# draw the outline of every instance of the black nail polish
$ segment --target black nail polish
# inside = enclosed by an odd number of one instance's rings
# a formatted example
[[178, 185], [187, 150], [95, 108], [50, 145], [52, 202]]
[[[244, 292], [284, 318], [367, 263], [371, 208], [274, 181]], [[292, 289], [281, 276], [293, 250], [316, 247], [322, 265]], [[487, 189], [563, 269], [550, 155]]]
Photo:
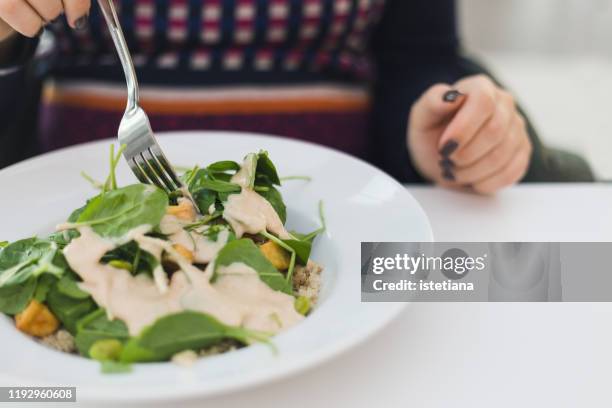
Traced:
[[447, 91], [443, 96], [443, 101], [446, 102], [455, 102], [459, 97], [463, 95], [462, 93], [456, 90], [449, 90], [451, 91]]
[[88, 15], [84, 15], [76, 20], [74, 24], [76, 30], [82, 30], [86, 28], [88, 24]]
[[442, 175], [443, 178], [449, 181], [455, 181], [455, 177], [453, 172], [449, 169], [448, 168], [443, 170]]
[[447, 141], [445, 145], [443, 146], [439, 152], [440, 154], [443, 158], [447, 158], [457, 149], [459, 145], [457, 141], [456, 141], [452, 139], [448, 141]]
[[451, 169], [455, 167], [455, 163], [449, 158], [445, 157], [439, 161], [439, 164], [442, 169]]
[[41, 27], [39, 31], [37, 32], [36, 37], [40, 37], [44, 32], [44, 27]]

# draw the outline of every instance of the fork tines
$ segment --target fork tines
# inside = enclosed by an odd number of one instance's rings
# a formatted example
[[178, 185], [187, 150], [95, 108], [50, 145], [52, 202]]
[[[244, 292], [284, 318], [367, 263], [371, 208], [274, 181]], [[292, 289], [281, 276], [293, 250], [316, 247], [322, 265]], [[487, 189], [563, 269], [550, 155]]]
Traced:
[[169, 192], [173, 192], [182, 188], [182, 183], [178, 179], [172, 167], [165, 157], [158, 146], [152, 145], [127, 160], [131, 168], [141, 182], [154, 185]]

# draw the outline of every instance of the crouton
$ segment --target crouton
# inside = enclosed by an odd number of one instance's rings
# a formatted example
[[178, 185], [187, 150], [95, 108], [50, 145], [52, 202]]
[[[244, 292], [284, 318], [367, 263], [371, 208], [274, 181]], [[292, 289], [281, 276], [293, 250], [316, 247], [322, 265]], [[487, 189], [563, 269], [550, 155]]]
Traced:
[[30, 335], [38, 337], [45, 337], [55, 332], [59, 326], [59, 321], [46, 306], [36, 300], [32, 300], [24, 310], [15, 316], [16, 326], [19, 330]]
[[178, 218], [187, 221], [194, 221], [196, 217], [196, 213], [195, 209], [193, 205], [189, 200], [185, 199], [179, 199], [178, 205], [171, 205], [167, 207], [166, 214], [173, 215]]
[[290, 260], [290, 256], [289, 252], [279, 246], [279, 245], [272, 241], [268, 241], [260, 246], [260, 249], [264, 256], [271, 262], [273, 266], [279, 270], [285, 270], [289, 268]]

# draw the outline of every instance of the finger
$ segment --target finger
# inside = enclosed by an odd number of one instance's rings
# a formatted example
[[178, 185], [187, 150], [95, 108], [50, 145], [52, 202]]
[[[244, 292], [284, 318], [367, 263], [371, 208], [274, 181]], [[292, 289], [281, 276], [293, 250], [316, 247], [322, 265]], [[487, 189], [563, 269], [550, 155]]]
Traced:
[[63, 2], [67, 20], [69, 24], [72, 28], [81, 28], [85, 26], [87, 22], [87, 18], [91, 4], [90, 0], [63, 0]]
[[421, 96], [413, 106], [411, 113], [411, 124], [417, 129], [426, 129], [437, 125], [456, 112], [460, 107], [465, 99], [463, 94], [449, 85], [440, 83], [432, 86]]
[[467, 94], [466, 99], [462, 106], [451, 121], [441, 136], [438, 147], [442, 156], [447, 156], [463, 148], [470, 141], [489, 118], [493, 116], [496, 106], [496, 87], [489, 79], [483, 76], [475, 77], [457, 83], [457, 87], [460, 87]]
[[458, 183], [469, 184], [475, 183], [486, 179], [497, 173], [509, 163], [521, 147], [523, 140], [527, 138], [524, 127], [524, 121], [520, 116], [516, 115], [502, 142], [496, 146], [485, 155], [472, 164], [466, 167], [455, 167], [454, 172], [455, 178]]
[[531, 154], [531, 144], [527, 138], [522, 144], [521, 148], [508, 164], [497, 173], [486, 179], [472, 185], [474, 191], [483, 194], [491, 194], [505, 187], [511, 186], [521, 180], [527, 171]]
[[27, 37], [33, 37], [37, 35], [43, 26], [44, 22], [34, 9], [23, 0], [0, 0], [0, 19], [6, 22], [16, 31]]
[[469, 166], [487, 155], [496, 147], [504, 141], [509, 134], [510, 127], [514, 126], [513, 122], [517, 117], [513, 98], [506, 92], [500, 93], [497, 99], [499, 102], [492, 117], [481, 127], [473, 138], [462, 148], [457, 150], [453, 155], [452, 161], [458, 166], [462, 167]]
[[27, 2], [37, 13], [45, 22], [49, 22], [55, 19], [62, 13], [63, 7], [61, 0], [27, 0]]

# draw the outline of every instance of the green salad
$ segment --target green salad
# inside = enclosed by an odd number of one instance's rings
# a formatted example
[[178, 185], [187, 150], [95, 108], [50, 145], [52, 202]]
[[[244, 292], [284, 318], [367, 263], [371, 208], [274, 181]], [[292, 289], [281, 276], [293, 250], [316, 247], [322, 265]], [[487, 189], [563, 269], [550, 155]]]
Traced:
[[300, 322], [308, 314], [318, 295], [321, 269], [310, 257], [313, 241], [325, 229], [321, 207], [321, 228], [301, 233], [285, 229], [287, 210], [279, 189], [281, 179], [266, 151], [248, 154], [242, 162], [220, 161], [185, 171], [181, 178], [186, 187], [170, 194], [152, 185], [136, 184], [118, 188], [114, 171], [122, 155], [111, 150], [110, 173], [104, 182], [99, 183], [86, 176], [101, 191], [76, 210], [48, 237], [32, 237], [13, 242], [0, 242], [0, 311], [13, 319], [17, 329], [57, 349], [101, 361], [103, 373], [130, 372], [132, 362], [174, 361], [180, 364], [190, 364], [199, 356], [219, 353], [261, 341], [273, 347], [270, 337]]

